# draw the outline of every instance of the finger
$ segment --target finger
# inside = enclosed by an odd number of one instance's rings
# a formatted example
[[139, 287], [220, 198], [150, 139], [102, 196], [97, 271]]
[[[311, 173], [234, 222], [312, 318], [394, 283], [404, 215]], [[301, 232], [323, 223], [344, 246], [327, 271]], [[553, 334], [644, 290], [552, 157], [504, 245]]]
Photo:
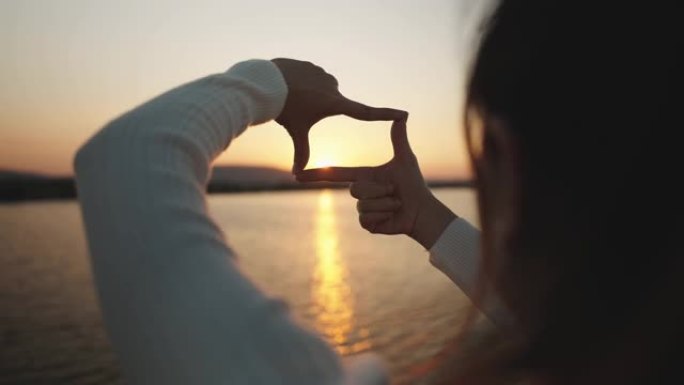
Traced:
[[310, 154], [309, 142], [308, 137], [308, 130], [298, 130], [292, 137], [294, 145], [294, 152], [293, 173], [303, 170], [306, 166], [308, 162]]
[[390, 195], [392, 195], [394, 191], [394, 185], [387, 183], [381, 183], [370, 181], [360, 181], [353, 183], [350, 187], [350, 192], [353, 197], [359, 199], [363, 199], [378, 198]]
[[383, 212], [387, 212], [391, 213], [397, 210], [401, 207], [401, 203], [398, 199], [391, 197], [384, 197], [386, 198], [369, 199], [361, 200], [357, 201], [357, 211], [362, 214], [375, 212], [379, 213]]
[[326, 167], [328, 168], [323, 168], [304, 170], [299, 171], [295, 174], [298, 181], [303, 182], [328, 181], [333, 182], [353, 182], [362, 179], [370, 178], [373, 173], [373, 167]]
[[339, 113], [346, 115], [355, 119], [366, 121], [382, 121], [399, 120], [408, 114], [404, 111], [390, 108], [379, 108], [373, 107], [342, 97], [343, 98], [341, 103]]
[[393, 122], [391, 129], [391, 139], [395, 156], [396, 155], [402, 156], [405, 155], [413, 155], [407, 135], [406, 123], [406, 119], [401, 119]]
[[374, 232], [377, 228], [380, 225], [391, 218], [393, 214], [384, 212], [386, 213], [364, 213], [359, 215], [359, 222], [362, 227], [370, 232]]

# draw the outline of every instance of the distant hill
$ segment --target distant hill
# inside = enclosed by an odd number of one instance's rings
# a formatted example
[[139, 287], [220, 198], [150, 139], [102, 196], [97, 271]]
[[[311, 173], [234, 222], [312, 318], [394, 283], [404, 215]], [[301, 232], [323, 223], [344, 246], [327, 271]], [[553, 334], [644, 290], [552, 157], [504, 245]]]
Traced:
[[17, 171], [7, 170], [0, 169], [0, 181], [13, 180], [29, 180], [44, 179], [49, 178], [44, 175], [32, 173], [21, 172]]
[[218, 166], [213, 169], [210, 183], [232, 184], [241, 185], [278, 185], [294, 183], [296, 182], [292, 174], [282, 170], [274, 168], [247, 166]]
[[246, 166], [218, 166], [213, 169], [212, 176], [208, 188], [208, 193], [227, 192], [255, 191], [294, 190], [329, 188], [338, 188], [346, 186], [346, 183], [336, 183], [324, 182], [303, 184], [296, 181], [293, 175], [289, 172], [275, 168]]
[[15, 201], [41, 199], [69, 199], [77, 196], [73, 179], [69, 177], [59, 177], [30, 173], [7, 170], [0, 170], [0, 202], [5, 201]]
[[[242, 166], [218, 166], [213, 169], [211, 178], [207, 189], [209, 193], [275, 190], [286, 190], [331, 187], [339, 187], [341, 184], [321, 183], [303, 185], [298, 183], [290, 173], [279, 169], [264, 167]], [[59, 177], [8, 170], [0, 170], [0, 202], [46, 199], [72, 199], [76, 197], [76, 189], [74, 180], [70, 177]]]
[[[274, 168], [249, 166], [218, 166], [213, 169], [207, 191], [211, 193], [260, 191], [293, 190], [331, 188], [339, 188], [346, 187], [348, 183], [331, 183], [325, 182], [301, 184], [296, 181], [290, 172]], [[47, 199], [72, 199], [76, 197], [76, 187], [72, 177], [59, 177], [30, 173], [26, 173], [9, 170], [0, 170], [0, 202]], [[427, 183], [433, 187], [472, 187], [471, 182], [442, 180]]]

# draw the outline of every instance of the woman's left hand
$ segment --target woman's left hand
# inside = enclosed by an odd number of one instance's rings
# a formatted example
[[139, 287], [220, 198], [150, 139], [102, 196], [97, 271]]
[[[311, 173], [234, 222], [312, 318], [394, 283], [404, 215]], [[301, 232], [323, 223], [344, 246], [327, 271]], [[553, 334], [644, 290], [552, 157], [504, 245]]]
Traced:
[[288, 86], [288, 93], [285, 105], [280, 115], [276, 118], [276, 122], [284, 126], [294, 141], [294, 159], [293, 172], [301, 171], [305, 168], [309, 158], [309, 150], [308, 133], [312, 126], [324, 118], [337, 115], [345, 115], [359, 120], [370, 121], [389, 121], [401, 119], [407, 112], [389, 108], [375, 108], [351, 100], [345, 97], [339, 92], [337, 80], [323, 69], [309, 62], [283, 58], [278, 58], [271, 60], [280, 70]]

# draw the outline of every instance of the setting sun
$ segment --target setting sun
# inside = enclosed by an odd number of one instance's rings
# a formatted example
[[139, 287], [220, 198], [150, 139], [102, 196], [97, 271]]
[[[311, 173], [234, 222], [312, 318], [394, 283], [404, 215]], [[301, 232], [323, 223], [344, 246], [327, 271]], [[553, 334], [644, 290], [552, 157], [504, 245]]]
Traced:
[[331, 157], [324, 157], [322, 158], [316, 159], [311, 161], [310, 163], [310, 167], [315, 168], [325, 168], [330, 167], [339, 163], [334, 159]]

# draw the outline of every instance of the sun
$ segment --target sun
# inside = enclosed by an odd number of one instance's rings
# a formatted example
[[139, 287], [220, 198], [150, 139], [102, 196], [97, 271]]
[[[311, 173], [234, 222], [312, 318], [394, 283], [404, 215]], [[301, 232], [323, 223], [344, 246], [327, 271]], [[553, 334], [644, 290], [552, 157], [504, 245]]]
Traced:
[[333, 158], [329, 157], [322, 157], [324, 158], [319, 158], [315, 160], [310, 165], [314, 168], [325, 168], [333, 166], [337, 163], [336, 162]]

